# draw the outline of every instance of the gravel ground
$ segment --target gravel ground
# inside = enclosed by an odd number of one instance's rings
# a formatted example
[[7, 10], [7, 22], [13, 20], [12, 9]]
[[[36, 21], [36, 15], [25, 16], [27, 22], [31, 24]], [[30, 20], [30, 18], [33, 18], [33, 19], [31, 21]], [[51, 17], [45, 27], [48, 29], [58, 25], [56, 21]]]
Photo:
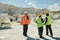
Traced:
[[[28, 37], [24, 37], [23, 34], [23, 26], [16, 22], [11, 22], [11, 25], [12, 29], [6, 29], [2, 30], [4, 29], [0, 30], [0, 40], [40, 40], [39, 36], [38, 35], [38, 31], [35, 23], [33, 22], [29, 25], [28, 30]], [[43, 37], [45, 38], [41, 39], [42, 40], [60, 40], [60, 19], [58, 20], [53, 20], [52, 27], [53, 32], [54, 36], [53, 34], [54, 38], [53, 38], [49, 36], [45, 35], [45, 30], [46, 32], [45, 27], [44, 25]]]

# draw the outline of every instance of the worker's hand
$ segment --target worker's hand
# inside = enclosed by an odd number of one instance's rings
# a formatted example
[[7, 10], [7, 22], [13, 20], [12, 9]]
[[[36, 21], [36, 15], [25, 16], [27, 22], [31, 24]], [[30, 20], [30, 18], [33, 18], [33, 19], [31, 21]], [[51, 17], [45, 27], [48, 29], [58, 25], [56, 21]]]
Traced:
[[45, 24], [45, 22], [42, 23]]
[[19, 24], [22, 25], [22, 23]]
[[42, 23], [45, 24], [45, 22]]
[[45, 25], [44, 22], [43, 25]]
[[45, 25], [45, 23], [42, 24]]

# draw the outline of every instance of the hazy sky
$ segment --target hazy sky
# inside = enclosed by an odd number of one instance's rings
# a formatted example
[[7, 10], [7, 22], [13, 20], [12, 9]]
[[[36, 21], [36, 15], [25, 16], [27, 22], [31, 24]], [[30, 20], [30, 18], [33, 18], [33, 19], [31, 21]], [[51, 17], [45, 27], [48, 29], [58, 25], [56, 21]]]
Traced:
[[8, 4], [12, 4], [18, 7], [29, 7], [42, 8], [46, 8], [50, 6], [55, 5], [55, 4], [60, 6], [60, 0], [0, 0], [1, 3]]

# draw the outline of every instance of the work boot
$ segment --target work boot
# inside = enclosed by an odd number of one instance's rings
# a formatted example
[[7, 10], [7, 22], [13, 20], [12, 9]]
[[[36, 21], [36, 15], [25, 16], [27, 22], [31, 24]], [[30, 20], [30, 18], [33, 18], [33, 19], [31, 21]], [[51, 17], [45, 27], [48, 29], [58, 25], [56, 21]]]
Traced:
[[26, 37], [27, 37], [27, 34], [22, 34]]
[[27, 35], [24, 36], [27, 37]]
[[41, 35], [40, 38], [43, 38]]

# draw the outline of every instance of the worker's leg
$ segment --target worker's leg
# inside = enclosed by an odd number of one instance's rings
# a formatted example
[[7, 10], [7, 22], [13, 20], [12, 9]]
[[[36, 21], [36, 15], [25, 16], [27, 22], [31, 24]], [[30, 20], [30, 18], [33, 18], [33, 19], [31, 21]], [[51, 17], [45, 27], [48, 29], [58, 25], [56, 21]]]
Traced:
[[48, 25], [46, 25], [46, 35], [48, 35]]
[[53, 36], [53, 31], [52, 33], [51, 25], [49, 25], [49, 28], [51, 36]]
[[26, 31], [26, 35], [27, 37], [28, 26], [28, 24], [26, 24], [26, 29], [25, 33]]
[[43, 32], [43, 27], [39, 28], [38, 29], [38, 30], [40, 38], [42, 38]]
[[23, 35], [26, 36], [27, 36], [28, 25], [26, 24], [24, 25], [22, 26], [24, 26], [23, 29]]

